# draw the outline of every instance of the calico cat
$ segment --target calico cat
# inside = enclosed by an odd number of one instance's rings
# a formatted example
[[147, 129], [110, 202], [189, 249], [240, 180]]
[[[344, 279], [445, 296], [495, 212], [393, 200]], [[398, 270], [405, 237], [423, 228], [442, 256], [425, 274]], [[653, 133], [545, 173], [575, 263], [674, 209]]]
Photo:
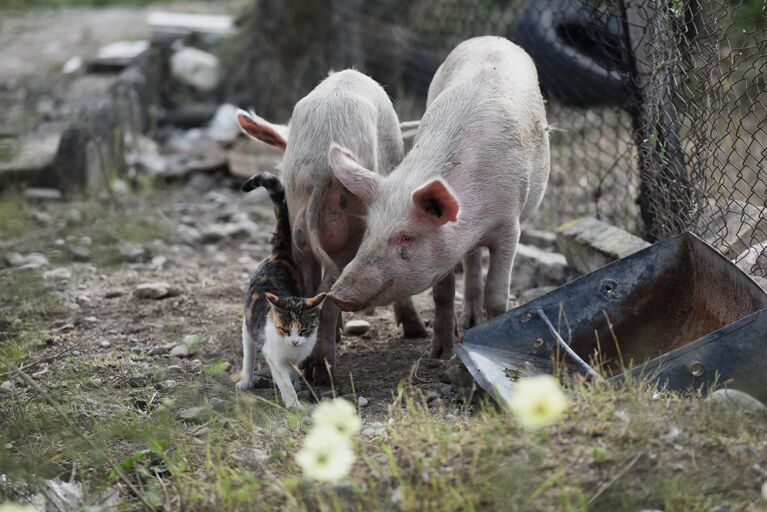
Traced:
[[300, 276], [292, 258], [291, 237], [287, 205], [282, 184], [277, 177], [267, 172], [262, 172], [250, 178], [242, 187], [242, 192], [249, 192], [261, 186], [267, 189], [274, 206], [277, 227], [272, 240], [273, 249], [270, 256], [262, 261], [250, 279], [242, 325], [243, 361], [242, 376], [235, 386], [239, 391], [251, 388], [257, 351], [261, 349], [270, 368], [272, 376], [287, 407], [293, 407], [300, 404], [293, 384], [299, 376], [295, 368], [312, 353], [317, 337], [317, 329], [321, 306], [327, 295], [323, 293], [311, 298], [301, 298]]

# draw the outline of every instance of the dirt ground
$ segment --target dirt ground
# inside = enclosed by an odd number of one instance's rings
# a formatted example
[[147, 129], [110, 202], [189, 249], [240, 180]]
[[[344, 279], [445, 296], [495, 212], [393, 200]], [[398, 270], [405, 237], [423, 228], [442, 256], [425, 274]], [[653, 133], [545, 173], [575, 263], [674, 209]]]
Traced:
[[[168, 366], [184, 367], [184, 378], [192, 379], [201, 368], [193, 369], [197, 358], [205, 369], [220, 360], [230, 364], [227, 374], [236, 377], [241, 363], [241, 315], [249, 274], [270, 249], [268, 242], [273, 225], [273, 214], [268, 199], [243, 194], [231, 187], [232, 181], [218, 184], [208, 176], [200, 176], [188, 185], [122, 199], [109, 220], [92, 219], [97, 223], [120, 222], [148, 212], [161, 225], [153, 235], [151, 222], [142, 235], [151, 242], [132, 245], [144, 251], [146, 262], [112, 261], [105, 265], [61, 261], [61, 266], [56, 264], [55, 238], [72, 231], [72, 224], [65, 224], [63, 233], [52, 226], [50, 236], [5, 248], [46, 253], [53, 262], [46, 270], [64, 268], [72, 271], [72, 279], [45, 278], [47, 286], [54, 287], [66, 305], [64, 315], [41, 327], [56, 340], [36, 355], [42, 358], [58, 355], [33, 371], [47, 369], [51, 372], [70, 355], [101, 361], [124, 360], [121, 373], [106, 372], [102, 377], [103, 387], [129, 388], [128, 380], [145, 375], [152, 376], [145, 384], [150, 387], [168, 377]], [[454, 388], [441, 380], [445, 361], [427, 359], [431, 339], [404, 339], [394, 320], [392, 308], [377, 308], [374, 312], [344, 313], [344, 322], [357, 317], [371, 322], [371, 330], [360, 336], [342, 335], [338, 351], [336, 393], [342, 395], [355, 391], [370, 402], [362, 413], [371, 419], [383, 418], [400, 382], [411, 381], [435, 399], [449, 401], [456, 397]], [[163, 281], [181, 290], [178, 296], [157, 300], [135, 298], [133, 292], [140, 283]], [[203, 337], [198, 352], [183, 358], [168, 355], [169, 348], [190, 334]], [[431, 325], [434, 310], [429, 291], [417, 296], [417, 303], [427, 326]], [[78, 207], [61, 204], [31, 206], [35, 212], [44, 212], [56, 219]], [[229, 229], [243, 222], [254, 221], [250, 233], [241, 232], [215, 241], [216, 231]], [[219, 398], [232, 399], [234, 381], [215, 390]], [[266, 399], [276, 399], [273, 387], [253, 391]], [[188, 229], [201, 231], [202, 241], [189, 241]], [[91, 244], [99, 244], [99, 236], [91, 234]], [[267, 366], [262, 363], [262, 375], [269, 377]], [[99, 255], [99, 247], [91, 247], [91, 252]], [[317, 393], [330, 392], [322, 387]]]

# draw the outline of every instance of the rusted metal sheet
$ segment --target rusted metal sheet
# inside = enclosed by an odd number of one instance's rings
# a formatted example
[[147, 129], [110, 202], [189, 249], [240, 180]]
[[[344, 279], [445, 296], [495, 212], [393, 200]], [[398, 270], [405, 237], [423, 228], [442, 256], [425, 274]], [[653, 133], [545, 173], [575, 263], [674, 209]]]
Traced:
[[668, 239], [590, 273], [531, 302], [466, 332], [462, 343], [456, 347], [456, 352], [479, 384], [504, 406], [516, 376], [551, 371], [555, 366], [593, 378], [623, 379], [623, 370], [657, 379], [671, 390], [718, 384], [740, 389], [767, 403], [767, 310], [767, 294], [735, 265], [696, 236], [686, 233]]

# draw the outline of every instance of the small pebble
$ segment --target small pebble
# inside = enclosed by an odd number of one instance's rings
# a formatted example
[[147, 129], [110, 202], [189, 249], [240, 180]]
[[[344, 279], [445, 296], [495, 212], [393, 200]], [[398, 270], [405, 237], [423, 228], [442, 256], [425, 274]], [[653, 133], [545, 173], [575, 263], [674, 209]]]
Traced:
[[105, 340], [100, 342], [100, 346], [103, 348], [109, 348], [111, 345], [112, 344], [108, 341]]
[[174, 346], [170, 352], [170, 356], [175, 357], [182, 357], [180, 358], [189, 357], [190, 353], [188, 346], [184, 344], [179, 344]]
[[99, 321], [97, 317], [93, 316], [88, 316], [83, 319], [86, 323], [93, 324], [98, 323]]
[[128, 385], [134, 388], [143, 387], [149, 384], [150, 379], [149, 375], [139, 375], [141, 376], [136, 376], [128, 378]]
[[200, 423], [206, 421], [211, 415], [213, 411], [210, 406], [204, 405], [206, 406], [201, 406], [188, 408], [183, 410], [178, 413], [178, 418], [184, 421], [195, 422]]
[[168, 374], [179, 374], [183, 373], [183, 369], [181, 366], [177, 365], [171, 365], [167, 367], [167, 370]]
[[124, 295], [124, 292], [120, 290], [112, 289], [111, 290], [107, 290], [104, 294], [105, 299], [110, 299], [119, 297]]
[[168, 379], [157, 383], [155, 385], [156, 388], [162, 390], [169, 390], [175, 388], [177, 385], [177, 381], [176, 381], [172, 379]]
[[197, 373], [201, 371], [202, 367], [202, 362], [198, 359], [196, 359], [191, 362], [190, 367], [190, 371]]
[[15, 385], [12, 381], [8, 380], [6, 380], [0, 384], [0, 393], [10, 395], [15, 394], [17, 390]]
[[101, 378], [93, 376], [90, 380], [93, 385], [98, 387], [102, 386], [103, 382], [103, 381]]
[[357, 320], [351, 320], [347, 322], [344, 327], [344, 332], [349, 335], [360, 335], [364, 334], [369, 331], [370, 327], [370, 323], [364, 320], [359, 319]]
[[366, 407], [369, 403], [368, 399], [362, 396], [359, 396], [357, 399], [357, 403], [359, 407]]
[[220, 398], [214, 397], [209, 399], [210, 406], [214, 409], [212, 410], [220, 411], [228, 409], [233, 405], [233, 402]]

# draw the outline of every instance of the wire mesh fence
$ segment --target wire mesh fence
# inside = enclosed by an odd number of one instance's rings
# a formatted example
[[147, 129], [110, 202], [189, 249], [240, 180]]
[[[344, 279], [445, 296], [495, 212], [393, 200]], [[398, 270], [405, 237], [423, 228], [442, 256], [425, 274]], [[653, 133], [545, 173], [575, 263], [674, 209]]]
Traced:
[[431, 77], [450, 50], [467, 37], [489, 34], [504, 35], [527, 50], [535, 60], [551, 126], [552, 164], [548, 192], [535, 221], [550, 228], [579, 215], [594, 215], [654, 241], [690, 229], [759, 276], [767, 273], [767, 33], [763, 0], [734, 3], [723, 0], [384, 0], [372, 2], [362, 0], [259, 0], [245, 27], [249, 36], [239, 54], [237, 72], [231, 76], [232, 91], [249, 91], [236, 101], [250, 103], [266, 115], [287, 120], [291, 105], [321, 80], [328, 70], [354, 66], [379, 80], [393, 97], [402, 120], [421, 116]]

